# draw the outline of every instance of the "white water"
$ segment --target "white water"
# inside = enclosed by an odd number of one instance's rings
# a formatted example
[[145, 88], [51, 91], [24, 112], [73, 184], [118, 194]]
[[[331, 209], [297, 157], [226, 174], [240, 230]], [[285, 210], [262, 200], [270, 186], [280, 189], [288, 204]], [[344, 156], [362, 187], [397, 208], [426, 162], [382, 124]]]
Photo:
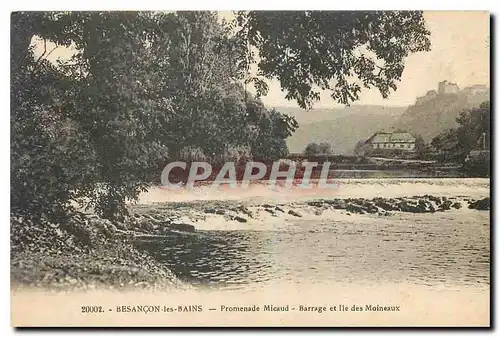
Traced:
[[335, 181], [335, 186], [329, 189], [315, 188], [307, 189], [276, 187], [271, 188], [264, 182], [259, 182], [251, 185], [247, 188], [230, 188], [226, 185], [215, 188], [207, 186], [197, 187], [192, 192], [184, 189], [176, 190], [170, 190], [159, 187], [152, 188], [146, 193], [140, 195], [138, 204], [146, 204], [156, 202], [186, 202], [198, 200], [234, 200], [257, 199], [264, 201], [286, 202], [329, 197], [337, 198], [360, 197], [367, 198], [382, 197], [389, 198], [394, 197], [415, 196], [429, 194], [437, 196], [464, 196], [474, 198], [483, 198], [490, 195], [490, 179], [482, 178], [394, 178], [389, 179], [339, 179]]

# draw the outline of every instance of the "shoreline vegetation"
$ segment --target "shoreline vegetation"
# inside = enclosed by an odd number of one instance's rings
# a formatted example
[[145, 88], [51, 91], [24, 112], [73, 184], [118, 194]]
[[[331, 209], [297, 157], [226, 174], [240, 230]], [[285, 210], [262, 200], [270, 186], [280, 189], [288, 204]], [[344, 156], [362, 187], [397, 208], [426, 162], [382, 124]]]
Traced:
[[348, 216], [354, 214], [389, 217], [398, 212], [419, 213], [432, 213], [463, 209], [490, 211], [490, 198], [442, 197], [431, 195], [420, 196], [389, 198], [324, 198], [300, 202], [278, 203], [244, 203], [237, 201], [176, 202], [129, 205], [131, 215], [123, 221], [111, 221], [92, 214], [81, 213], [77, 216], [57, 223], [42, 220], [34, 221], [18, 216], [11, 216], [11, 284], [13, 288], [33, 287], [55, 290], [134, 289], [149, 290], [176, 289], [189, 289], [190, 285], [182, 282], [165, 266], [139, 247], [141, 240], [160, 239], [175, 235], [194, 235], [198, 229], [196, 224], [210, 218], [217, 218], [223, 221], [249, 225], [263, 213], [274, 218], [298, 219], [312, 215], [318, 219], [327, 211], [338, 211]]

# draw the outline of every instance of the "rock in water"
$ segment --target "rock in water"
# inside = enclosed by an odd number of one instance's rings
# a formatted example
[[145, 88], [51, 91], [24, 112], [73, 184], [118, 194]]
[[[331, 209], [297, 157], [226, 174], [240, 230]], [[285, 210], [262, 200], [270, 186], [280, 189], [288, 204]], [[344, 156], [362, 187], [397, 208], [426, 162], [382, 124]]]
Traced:
[[289, 210], [288, 214], [292, 215], [296, 217], [301, 217], [303, 216], [293, 210]]
[[468, 208], [470, 209], [483, 210], [489, 210], [490, 208], [490, 199], [488, 196], [487, 198], [481, 199], [471, 203], [470, 204]]
[[329, 204], [333, 205], [333, 208], [336, 209], [345, 209], [347, 205], [347, 204], [344, 200], [340, 199], [336, 199], [332, 201], [334, 202], [329, 202]]
[[453, 204], [452, 202], [448, 200], [444, 200], [440, 206], [439, 205], [438, 211], [442, 211], [449, 210], [451, 209], [451, 205]]
[[364, 208], [360, 206], [353, 203], [348, 203], [345, 209], [349, 212], [352, 213], [354, 213], [363, 214], [367, 212]]
[[383, 198], [375, 198], [373, 200], [376, 206], [386, 211], [393, 211], [398, 210], [396, 206], [390, 203], [386, 200]]
[[435, 213], [436, 211], [435, 207], [433, 205], [429, 203], [429, 206], [428, 211], [431, 213]]
[[276, 212], [274, 210], [267, 208], [264, 209], [264, 210], [271, 214], [273, 216], [277, 216]]
[[195, 231], [195, 227], [193, 225], [179, 222], [174, 222], [169, 225], [170, 229], [180, 231], [189, 232], [193, 232]]
[[424, 195], [424, 198], [426, 198], [431, 201], [435, 202], [437, 206], [438, 205], [441, 204], [441, 198], [433, 196], [434, 195], [426, 195], [428, 194]]
[[232, 210], [236, 212], [241, 212], [251, 218], [253, 218], [253, 214], [248, 208], [243, 205], [239, 205]]
[[422, 207], [418, 207], [409, 202], [405, 200], [404, 200], [400, 202], [399, 202], [397, 206], [398, 206], [399, 210], [403, 212], [418, 213], [424, 213], [425, 209], [420, 208]]
[[243, 223], [246, 223], [247, 221], [248, 220], [239, 216], [234, 216], [230, 219], [233, 220]]
[[372, 202], [366, 201], [362, 204], [364, 208], [368, 213], [372, 213], [373, 214], [378, 212], [378, 209]]

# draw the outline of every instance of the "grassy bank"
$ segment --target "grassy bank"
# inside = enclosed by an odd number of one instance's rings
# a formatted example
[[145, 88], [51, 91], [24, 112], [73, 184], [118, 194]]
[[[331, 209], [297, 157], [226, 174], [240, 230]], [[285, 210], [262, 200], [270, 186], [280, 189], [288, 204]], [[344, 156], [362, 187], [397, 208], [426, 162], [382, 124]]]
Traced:
[[11, 217], [11, 287], [27, 287], [65, 289], [156, 289], [187, 287], [177, 279], [173, 273], [147, 254], [138, 250], [134, 245], [130, 232], [121, 230], [109, 221], [83, 215], [56, 223], [40, 220], [35, 222], [21, 217]]

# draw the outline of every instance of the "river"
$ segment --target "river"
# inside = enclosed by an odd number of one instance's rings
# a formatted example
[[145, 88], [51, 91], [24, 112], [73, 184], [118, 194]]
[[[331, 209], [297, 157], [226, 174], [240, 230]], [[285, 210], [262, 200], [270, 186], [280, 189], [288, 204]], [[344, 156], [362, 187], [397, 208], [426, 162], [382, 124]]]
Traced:
[[[159, 259], [183, 280], [197, 287], [223, 290], [248, 289], [254, 290], [281, 282], [298, 285], [315, 283], [324, 284], [352, 283], [371, 285], [395, 283], [459, 288], [465, 285], [489, 289], [490, 259], [490, 214], [486, 211], [472, 210], [465, 208], [443, 212], [419, 214], [397, 212], [387, 217], [364, 214], [347, 214], [341, 211], [326, 212], [321, 215], [300, 218], [278, 217], [262, 214], [255, 221], [243, 224], [226, 222], [208, 218], [195, 224], [197, 231], [191, 234], [172, 234], [165, 238], [146, 241], [141, 245]], [[489, 181], [485, 179], [390, 179], [354, 180], [339, 180], [339, 187], [330, 191], [300, 192], [294, 196], [294, 192], [256, 189], [252, 193], [244, 192], [229, 194], [213, 194], [211, 199], [207, 192], [191, 193], [191, 201], [186, 194], [178, 194], [186, 209], [193, 209], [202, 205], [210, 205], [214, 199], [250, 205], [265, 201], [285, 204], [301, 199], [313, 199], [324, 195], [370, 197], [381, 195], [387, 197], [421, 195], [426, 193], [462, 197], [483, 197], [489, 195]], [[156, 192], [155, 196], [142, 196], [143, 200], [161, 202], [162, 197], [158, 193], [165, 193], [169, 200], [176, 197], [164, 191]]]

